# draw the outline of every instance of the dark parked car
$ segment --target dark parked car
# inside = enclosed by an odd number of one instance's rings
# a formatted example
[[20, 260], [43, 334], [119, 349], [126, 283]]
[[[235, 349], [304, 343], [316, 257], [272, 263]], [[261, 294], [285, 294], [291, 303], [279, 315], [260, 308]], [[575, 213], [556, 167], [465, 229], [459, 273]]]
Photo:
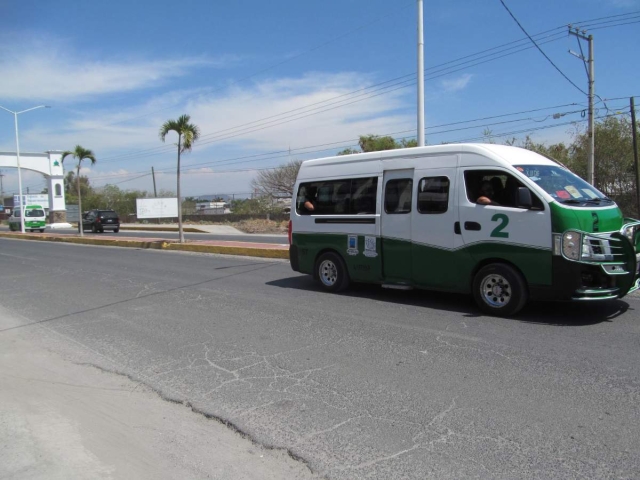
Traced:
[[115, 233], [118, 233], [120, 228], [120, 221], [117, 213], [112, 210], [100, 210], [96, 209], [87, 212], [83, 214], [83, 219], [82, 224], [84, 230], [90, 229], [94, 233], [102, 233], [106, 230], [111, 230]]

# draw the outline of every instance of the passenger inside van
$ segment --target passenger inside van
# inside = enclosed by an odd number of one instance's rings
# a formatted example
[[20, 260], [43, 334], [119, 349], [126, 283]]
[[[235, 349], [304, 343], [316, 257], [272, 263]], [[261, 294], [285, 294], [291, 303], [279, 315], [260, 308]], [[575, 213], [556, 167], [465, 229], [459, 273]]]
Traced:
[[491, 181], [483, 180], [480, 186], [480, 193], [478, 198], [476, 202], [477, 204], [486, 205], [501, 205], [495, 201], [495, 194], [493, 186]]
[[306, 189], [304, 201], [303, 206], [309, 213], [315, 211], [315, 204], [317, 193], [317, 189], [312, 187], [307, 187]]

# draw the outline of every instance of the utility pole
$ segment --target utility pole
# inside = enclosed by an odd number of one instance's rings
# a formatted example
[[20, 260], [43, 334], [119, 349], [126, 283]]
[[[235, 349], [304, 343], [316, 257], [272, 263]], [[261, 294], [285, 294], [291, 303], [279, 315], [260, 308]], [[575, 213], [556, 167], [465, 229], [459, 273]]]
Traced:
[[577, 28], [572, 29], [571, 25], [569, 25], [569, 34], [577, 37], [581, 49], [580, 39], [588, 41], [588, 58], [570, 51], [568, 52], [577, 57], [587, 64], [588, 88], [588, 137], [589, 145], [588, 152], [587, 179], [589, 183], [595, 186], [595, 136], [594, 113], [595, 84], [594, 63], [593, 35], [586, 35], [585, 31], [581, 31]]
[[152, 173], [153, 182], [154, 192], [154, 197], [156, 197], [157, 199], [156, 183], [154, 168], [153, 166], [151, 167]]
[[634, 155], [634, 159], [636, 191], [637, 211], [638, 218], [640, 215], [640, 170], [638, 158], [637, 128], [636, 123], [635, 106], [634, 97], [630, 97], [630, 105], [632, 124], [633, 151]]
[[417, 30], [418, 38], [418, 64], [417, 68], [418, 72], [417, 117], [417, 140], [418, 146], [425, 146], [425, 123], [424, 100], [424, 43], [423, 20], [423, 0], [418, 0], [418, 26]]

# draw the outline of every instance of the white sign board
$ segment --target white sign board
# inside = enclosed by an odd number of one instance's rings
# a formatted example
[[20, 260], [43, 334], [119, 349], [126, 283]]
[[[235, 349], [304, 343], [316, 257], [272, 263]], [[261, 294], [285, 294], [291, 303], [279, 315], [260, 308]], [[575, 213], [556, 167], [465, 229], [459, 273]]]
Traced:
[[[28, 195], [23, 195], [23, 206], [34, 205], [39, 205], [45, 209], [49, 209], [49, 198], [47, 194], [30, 194]], [[20, 203], [20, 195], [14, 195], [14, 206], [18, 207]]]
[[144, 199], [136, 199], [137, 215], [137, 219], [156, 218], [178, 218], [178, 202], [177, 198], [146, 198]]

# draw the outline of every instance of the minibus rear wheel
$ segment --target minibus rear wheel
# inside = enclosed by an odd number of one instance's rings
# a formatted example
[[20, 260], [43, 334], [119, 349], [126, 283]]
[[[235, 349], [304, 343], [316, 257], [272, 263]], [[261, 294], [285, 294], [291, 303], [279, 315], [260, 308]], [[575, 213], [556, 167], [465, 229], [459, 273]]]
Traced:
[[349, 279], [347, 270], [343, 260], [338, 254], [331, 252], [326, 252], [317, 259], [315, 266], [315, 277], [324, 289], [331, 292], [338, 292], [347, 288], [349, 284]]
[[473, 296], [479, 308], [490, 315], [505, 317], [513, 315], [520, 311], [524, 306], [528, 299], [527, 285], [521, 274], [509, 264], [494, 263], [485, 266], [478, 271], [473, 282]]

